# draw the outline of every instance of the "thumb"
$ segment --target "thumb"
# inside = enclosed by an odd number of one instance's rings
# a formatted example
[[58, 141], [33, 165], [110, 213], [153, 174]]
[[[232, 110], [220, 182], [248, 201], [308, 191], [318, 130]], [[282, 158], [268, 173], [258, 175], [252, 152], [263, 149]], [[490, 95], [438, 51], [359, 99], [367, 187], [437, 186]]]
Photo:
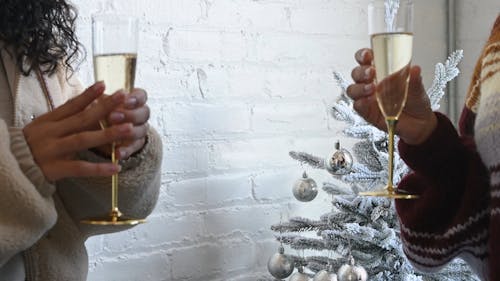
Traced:
[[412, 66], [410, 70], [410, 77], [408, 89], [408, 94], [411, 95], [417, 95], [425, 93], [424, 85], [423, 85], [421, 73], [421, 68], [418, 66]]

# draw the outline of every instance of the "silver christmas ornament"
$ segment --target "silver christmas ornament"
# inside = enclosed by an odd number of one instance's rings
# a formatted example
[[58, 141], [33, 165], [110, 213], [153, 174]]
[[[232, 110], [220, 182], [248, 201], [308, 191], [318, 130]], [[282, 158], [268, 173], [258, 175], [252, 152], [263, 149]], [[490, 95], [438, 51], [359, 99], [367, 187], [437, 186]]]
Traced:
[[368, 277], [366, 270], [361, 266], [356, 266], [353, 257], [350, 257], [350, 259], [349, 264], [345, 264], [340, 267], [337, 273], [338, 279], [338, 281], [365, 281], [369, 278]]
[[316, 183], [313, 179], [309, 178], [306, 172], [304, 172], [302, 178], [296, 181], [293, 187], [293, 194], [296, 199], [302, 202], [307, 202], [311, 201], [317, 196], [318, 192], [317, 184]]
[[271, 275], [278, 279], [282, 279], [286, 278], [291, 275], [294, 269], [294, 265], [292, 261], [289, 257], [284, 254], [284, 249], [281, 245], [279, 248], [279, 252], [273, 255], [269, 258], [267, 266], [269, 271]]
[[316, 273], [313, 279], [313, 281], [338, 281], [337, 276], [334, 272], [333, 274], [333, 270], [331, 266], [327, 266], [330, 268], [327, 270], [322, 270]]
[[353, 164], [353, 159], [352, 155], [349, 151], [345, 149], [340, 147], [340, 143], [336, 141], [335, 146], [336, 150], [327, 156], [325, 160], [325, 166], [328, 172], [334, 175], [342, 175], [347, 174], [351, 172], [351, 168]]
[[299, 271], [295, 273], [290, 277], [289, 281], [310, 281], [310, 279], [308, 275], [304, 273], [303, 272], [303, 268], [301, 267], [297, 270]]

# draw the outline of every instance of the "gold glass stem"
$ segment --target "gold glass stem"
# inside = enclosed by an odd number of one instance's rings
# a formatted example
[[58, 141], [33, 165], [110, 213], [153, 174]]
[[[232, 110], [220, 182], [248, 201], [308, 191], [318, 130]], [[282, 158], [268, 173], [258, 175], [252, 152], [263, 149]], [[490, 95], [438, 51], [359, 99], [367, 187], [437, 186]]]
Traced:
[[[113, 219], [113, 220], [117, 219], [122, 215], [118, 208], [118, 173], [112, 175], [112, 203], [111, 214], [110, 214]], [[116, 143], [112, 142], [111, 159], [113, 164], [118, 164], [118, 160], [116, 157], [116, 152], [115, 154], [116, 147]]]
[[387, 188], [388, 192], [394, 192], [393, 180], [394, 164], [394, 137], [397, 120], [396, 118], [386, 118], [386, 122], [388, 131], [388, 152], [389, 156], [388, 163], [388, 179]]
[[397, 122], [397, 118], [386, 118], [387, 129], [388, 133], [388, 181], [386, 186], [381, 190], [360, 192], [359, 195], [365, 196], [369, 196], [384, 197], [396, 199], [417, 199], [419, 195], [410, 194], [406, 191], [399, 189], [395, 188], [393, 183], [394, 163], [394, 141], [395, 129]]

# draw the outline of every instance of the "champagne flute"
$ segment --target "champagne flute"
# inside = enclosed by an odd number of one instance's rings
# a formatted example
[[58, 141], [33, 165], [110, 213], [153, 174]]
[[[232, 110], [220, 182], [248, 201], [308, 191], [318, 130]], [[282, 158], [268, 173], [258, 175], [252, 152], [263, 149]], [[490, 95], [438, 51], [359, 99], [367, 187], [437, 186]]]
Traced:
[[382, 190], [362, 192], [359, 195], [388, 197], [398, 199], [415, 199], [417, 196], [396, 188], [393, 184], [394, 162], [394, 134], [398, 119], [404, 107], [407, 96], [412, 54], [413, 36], [413, 5], [412, 0], [371, 0], [368, 9], [368, 24], [374, 58], [373, 62], [376, 72], [376, 98], [380, 109], [386, 121], [388, 133], [388, 151], [389, 155], [388, 170], [388, 183]]
[[[106, 88], [106, 94], [110, 95], [118, 90], [123, 89], [126, 93], [130, 93], [134, 86], [138, 43], [138, 19], [133, 17], [121, 15], [109, 14], [92, 15], [92, 39], [93, 55], [94, 77], [96, 81], [104, 81]], [[133, 225], [145, 222], [145, 219], [135, 219], [124, 216], [120, 211], [118, 207], [118, 174], [114, 174], [111, 179], [111, 209], [109, 213], [97, 218], [90, 218], [80, 221], [85, 224], [102, 225]], [[114, 164], [118, 162], [115, 153], [117, 143], [112, 143], [111, 148], [111, 160]], [[101, 120], [100, 125], [103, 129], [109, 126], [105, 120]]]

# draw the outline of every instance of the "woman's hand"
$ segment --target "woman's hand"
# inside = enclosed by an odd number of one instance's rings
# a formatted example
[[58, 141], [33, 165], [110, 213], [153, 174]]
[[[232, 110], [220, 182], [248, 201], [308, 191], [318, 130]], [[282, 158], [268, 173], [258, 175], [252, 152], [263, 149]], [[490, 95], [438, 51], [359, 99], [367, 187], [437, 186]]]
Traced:
[[103, 130], [88, 130], [125, 102], [125, 94], [119, 91], [111, 96], [101, 98], [98, 103], [93, 104], [104, 92], [104, 83], [96, 83], [81, 94], [53, 111], [45, 114], [34, 120], [23, 129], [24, 134], [35, 161], [41, 169], [46, 178], [50, 181], [55, 181], [63, 178], [72, 177], [99, 176], [110, 176], [120, 171], [120, 166], [110, 163], [92, 163], [76, 159], [76, 153], [83, 150], [112, 143], [131, 139], [135, 133], [132, 124], [128, 123], [109, 127]]
[[[417, 145], [422, 143], [427, 139], [437, 126], [437, 119], [431, 108], [429, 100], [422, 83], [421, 72], [420, 67], [414, 65], [410, 70], [410, 79], [406, 104], [399, 118], [396, 128], [396, 132], [404, 142], [413, 145]], [[375, 73], [375, 69], [372, 65], [373, 57], [373, 53], [371, 49], [362, 49], [354, 54], [359, 66], [355, 67], [351, 73], [354, 83], [348, 87], [347, 92], [348, 96], [354, 100], [354, 109], [367, 121], [382, 130], [386, 130], [386, 126], [385, 119], [378, 106], [375, 94], [376, 88], [383, 85], [374, 85]]]
[[126, 123], [130, 123], [133, 124], [132, 133], [118, 145], [116, 153], [119, 159], [126, 159], [134, 153], [142, 149], [146, 141], [146, 136], [148, 129], [148, 122], [150, 115], [150, 110], [146, 103], [147, 99], [147, 93], [142, 89], [133, 89], [131, 93], [127, 95], [123, 105], [109, 114], [107, 118], [108, 124], [114, 125], [118, 125]]

